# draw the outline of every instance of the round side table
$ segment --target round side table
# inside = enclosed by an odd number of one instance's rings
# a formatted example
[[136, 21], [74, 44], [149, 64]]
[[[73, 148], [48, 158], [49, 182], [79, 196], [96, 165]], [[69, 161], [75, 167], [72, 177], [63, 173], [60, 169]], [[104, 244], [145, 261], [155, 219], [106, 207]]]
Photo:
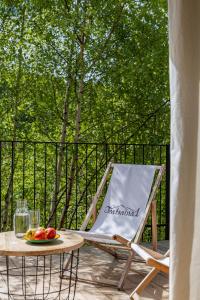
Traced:
[[[79, 235], [72, 232], [68, 233], [63, 232], [59, 232], [60, 238], [49, 243], [41, 244], [32, 244], [22, 239], [16, 238], [14, 232], [2, 232], [0, 235], [0, 290], [0, 300], [15, 300], [67, 300], [74, 299], [76, 288], [78, 264], [79, 248], [84, 244], [84, 239]], [[69, 280], [64, 279], [64, 274]], [[69, 263], [65, 263], [67, 260]]]

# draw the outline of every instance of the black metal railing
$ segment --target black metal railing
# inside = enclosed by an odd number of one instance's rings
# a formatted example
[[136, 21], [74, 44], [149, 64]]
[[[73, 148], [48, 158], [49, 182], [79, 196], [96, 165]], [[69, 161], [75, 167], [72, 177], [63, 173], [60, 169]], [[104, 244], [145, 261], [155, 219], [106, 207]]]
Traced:
[[[21, 141], [0, 141], [0, 225], [1, 231], [13, 228], [13, 214], [15, 210], [16, 201], [22, 199], [27, 199], [30, 208], [38, 208], [41, 212], [41, 222], [44, 226], [50, 223], [57, 227], [65, 227], [75, 229], [79, 228], [87, 212], [92, 197], [95, 193], [107, 165], [110, 160], [122, 163], [149, 164], [162, 164], [166, 165], [166, 173], [163, 179], [157, 198], [158, 235], [159, 239], [169, 239], [169, 180], [170, 166], [169, 145], [120, 144], [74, 143], [43, 142]], [[151, 221], [150, 219], [143, 237], [147, 240], [151, 237]]]

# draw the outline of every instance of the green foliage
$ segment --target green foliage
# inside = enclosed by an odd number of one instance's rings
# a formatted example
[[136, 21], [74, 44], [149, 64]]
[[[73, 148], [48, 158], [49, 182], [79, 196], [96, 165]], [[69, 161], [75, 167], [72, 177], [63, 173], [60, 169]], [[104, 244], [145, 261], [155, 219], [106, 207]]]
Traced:
[[[1, 62], [0, 83], [0, 112], [1, 116], [0, 133], [1, 139], [59, 140], [63, 121], [62, 114], [67, 82], [70, 77], [72, 83], [70, 92], [68, 113], [69, 119], [66, 141], [73, 141], [75, 126], [75, 119], [77, 100], [76, 92], [82, 75], [84, 86], [83, 98], [81, 102], [81, 128], [80, 141], [112, 142], [126, 142], [165, 143], [169, 141], [168, 65], [167, 23], [167, 9], [165, 1], [131, 1], [127, 0], [115, 1], [64, 1], [58, 0], [44, 1], [32, 0], [30, 1], [1, 1], [0, 6], [1, 21], [0, 58]], [[84, 63], [80, 62], [81, 37], [84, 42]], [[16, 122], [16, 134], [14, 128]]]

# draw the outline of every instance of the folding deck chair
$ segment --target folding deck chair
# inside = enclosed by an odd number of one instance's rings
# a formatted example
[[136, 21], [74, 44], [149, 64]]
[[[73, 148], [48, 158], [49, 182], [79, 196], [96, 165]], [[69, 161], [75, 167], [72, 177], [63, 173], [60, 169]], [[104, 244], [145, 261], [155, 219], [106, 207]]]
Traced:
[[137, 244], [132, 243], [131, 246], [133, 252], [138, 254], [141, 258], [145, 260], [146, 264], [147, 265], [153, 267], [153, 268], [139, 284], [131, 294], [130, 297], [131, 300], [135, 300], [139, 299], [139, 296], [145, 287], [147, 287], [154, 278], [160, 271], [168, 274], [169, 272], [169, 250], [163, 255], [150, 249], [141, 246]]
[[[94, 197], [85, 219], [78, 233], [84, 237], [86, 242], [88, 242], [101, 249], [109, 253], [115, 257], [119, 257], [116, 250], [123, 249], [128, 250], [129, 252], [125, 268], [118, 284], [117, 285], [119, 289], [122, 289], [126, 277], [133, 257], [133, 251], [131, 251], [131, 242], [139, 243], [148, 217], [151, 209], [152, 213], [152, 232], [153, 248], [157, 249], [157, 234], [156, 211], [156, 203], [155, 198], [164, 170], [164, 166], [144, 165], [117, 164], [109, 162], [105, 173]], [[107, 179], [112, 169], [113, 169], [112, 175], [110, 181], [105, 198], [97, 217], [96, 218], [97, 212], [96, 205], [105, 185]], [[89, 221], [93, 215], [94, 220], [94, 224], [90, 230], [86, 231]], [[108, 280], [106, 278], [106, 284], [108, 284]], [[86, 280], [78, 279], [82, 281]]]

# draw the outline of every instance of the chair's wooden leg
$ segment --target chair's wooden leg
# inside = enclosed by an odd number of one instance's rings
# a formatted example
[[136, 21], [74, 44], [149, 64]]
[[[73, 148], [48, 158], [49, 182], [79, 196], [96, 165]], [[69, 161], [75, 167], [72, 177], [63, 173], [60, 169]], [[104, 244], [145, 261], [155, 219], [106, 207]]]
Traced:
[[155, 268], [153, 268], [146, 276], [136, 288], [131, 294], [130, 297], [130, 299], [134, 300], [138, 299], [138, 295], [140, 295], [142, 291], [145, 287], [149, 285], [149, 284], [157, 274], [159, 271]]
[[97, 208], [95, 207], [93, 211], [93, 223], [95, 223], [97, 218]]
[[63, 270], [61, 278], [62, 277], [63, 279], [64, 273], [67, 269], [69, 265], [71, 262], [71, 253], [70, 251], [70, 256], [67, 258], [66, 259], [63, 264]]
[[113, 256], [113, 257], [118, 258], [118, 256], [117, 252], [103, 245], [93, 242], [88, 242], [90, 243], [97, 248], [102, 250], [108, 253]]
[[119, 282], [118, 285], [118, 289], [121, 290], [123, 288], [125, 280], [127, 276], [128, 272], [129, 271], [132, 260], [135, 254], [133, 251], [131, 251], [128, 257], [125, 267], [124, 272], [123, 272]]
[[152, 242], [153, 250], [156, 251], [157, 251], [157, 222], [156, 207], [156, 201], [153, 201], [151, 205], [152, 215]]

